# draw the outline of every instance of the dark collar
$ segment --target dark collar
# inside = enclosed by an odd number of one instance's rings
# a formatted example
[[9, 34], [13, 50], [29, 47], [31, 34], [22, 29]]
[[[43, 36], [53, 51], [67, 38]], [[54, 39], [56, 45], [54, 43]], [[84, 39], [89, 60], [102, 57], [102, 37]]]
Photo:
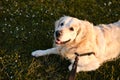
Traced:
[[96, 55], [95, 54], [94, 52], [90, 52], [79, 54], [76, 52], [75, 51], [75, 55], [78, 56], [84, 56], [88, 55], [88, 56], [92, 54]]

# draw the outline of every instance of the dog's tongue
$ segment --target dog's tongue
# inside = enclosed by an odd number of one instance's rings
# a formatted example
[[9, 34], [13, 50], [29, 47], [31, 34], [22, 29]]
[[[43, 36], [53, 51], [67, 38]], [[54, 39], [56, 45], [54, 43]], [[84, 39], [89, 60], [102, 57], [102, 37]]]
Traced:
[[61, 44], [61, 41], [58, 41], [57, 39], [56, 44]]
[[56, 41], [56, 44], [61, 44], [61, 42], [58, 38]]

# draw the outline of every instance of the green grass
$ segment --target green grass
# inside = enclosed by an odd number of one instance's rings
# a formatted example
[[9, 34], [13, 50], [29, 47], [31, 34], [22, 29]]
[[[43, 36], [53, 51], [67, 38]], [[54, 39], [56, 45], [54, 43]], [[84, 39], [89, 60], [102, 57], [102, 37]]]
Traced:
[[[69, 73], [68, 69], [69, 61], [57, 55], [52, 55], [36, 58], [35, 58], [31, 56], [31, 52], [38, 49], [46, 49], [52, 47], [53, 34], [54, 30], [54, 22], [60, 17], [64, 15], [67, 15], [79, 18], [80, 19], [87, 20], [94, 23], [95, 24], [105, 23], [109, 23], [114, 22], [120, 19], [120, 1], [116, 0], [1, 0], [0, 3], [0, 69], [0, 80], [67, 80], [68, 78]], [[76, 79], [77, 80], [119, 80], [120, 78], [120, 59], [118, 59], [113, 61], [105, 63], [105, 64], [101, 66], [98, 70], [89, 72], [81, 72], [77, 74]]]

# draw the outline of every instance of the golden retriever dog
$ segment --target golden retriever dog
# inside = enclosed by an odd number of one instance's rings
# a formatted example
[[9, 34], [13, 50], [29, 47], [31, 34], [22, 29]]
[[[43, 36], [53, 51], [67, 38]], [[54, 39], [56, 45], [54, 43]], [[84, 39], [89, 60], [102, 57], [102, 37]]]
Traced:
[[63, 16], [65, 17], [62, 17], [58, 20], [55, 23], [54, 41], [54, 47], [49, 49], [43, 50], [37, 50], [33, 52], [32, 51], [32, 56], [38, 57], [41, 56], [52, 54], [57, 54], [61, 55], [66, 58], [70, 60], [71, 64], [68, 68], [69, 68], [70, 71], [72, 68], [72, 66], [75, 60], [76, 55], [73, 53], [83, 54], [89, 52], [93, 52], [96, 54], [93, 54], [81, 56], [78, 57], [79, 59], [77, 67], [77, 72], [82, 71], [90, 71], [95, 70], [99, 68], [101, 64], [105, 62], [113, 59], [119, 56], [120, 50], [120, 21], [114, 23], [108, 24], [103, 24], [95, 26], [91, 23], [87, 21], [77, 19], [77, 18], [67, 16]]

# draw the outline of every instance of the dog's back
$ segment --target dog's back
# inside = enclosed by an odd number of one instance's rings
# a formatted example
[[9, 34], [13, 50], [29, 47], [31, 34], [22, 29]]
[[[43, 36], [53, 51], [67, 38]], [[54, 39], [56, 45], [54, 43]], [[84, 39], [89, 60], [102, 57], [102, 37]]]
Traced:
[[110, 59], [116, 58], [120, 53], [120, 21], [110, 24], [104, 25], [104, 24], [99, 26], [101, 29], [103, 33], [105, 40], [106, 45], [105, 50], [105, 55], [106, 53], [105, 58], [105, 59], [109, 60]]

